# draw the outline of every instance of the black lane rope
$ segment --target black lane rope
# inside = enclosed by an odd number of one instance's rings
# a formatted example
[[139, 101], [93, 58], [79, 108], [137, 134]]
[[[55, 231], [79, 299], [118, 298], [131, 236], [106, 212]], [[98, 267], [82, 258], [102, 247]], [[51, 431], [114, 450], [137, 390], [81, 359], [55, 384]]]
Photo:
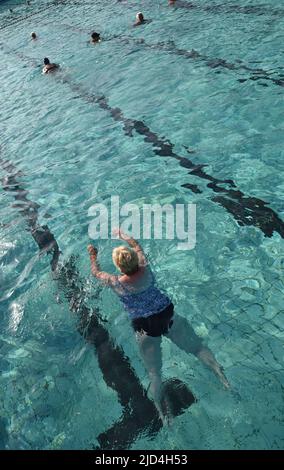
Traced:
[[[265, 236], [271, 237], [275, 231], [284, 239], [284, 223], [273, 209], [267, 207], [268, 203], [258, 198], [247, 196], [241, 191], [237, 189], [235, 184], [232, 179], [221, 180], [206, 173], [203, 169], [208, 165], [202, 164], [197, 165], [188, 158], [180, 156], [174, 152], [174, 144], [152, 131], [143, 121], [139, 120], [126, 118], [120, 108], [113, 108], [109, 105], [108, 100], [104, 95], [96, 95], [85, 90], [78, 84], [65, 77], [60, 81], [68, 85], [70, 89], [86, 102], [95, 104], [102, 109], [108, 112], [114, 121], [121, 122], [125, 133], [128, 137], [133, 137], [134, 131], [143, 137], [145, 142], [152, 144], [154, 154], [162, 157], [173, 158], [178, 161], [180, 166], [189, 170], [188, 174], [209, 182], [206, 186], [219, 195], [211, 197], [212, 202], [217, 203], [227, 210], [234, 218], [240, 226], [253, 226], [261, 230]], [[196, 193], [202, 192], [198, 186], [186, 183], [181, 186]], [[20, 53], [16, 52], [9, 49], [11, 53], [30, 63], [34, 61]], [[229, 189], [221, 186], [225, 184], [228, 185]]]
[[[250, 67], [238, 60], [235, 62], [228, 62], [227, 60], [220, 58], [213, 58], [205, 55], [193, 49], [191, 50], [187, 50], [179, 48], [175, 45], [174, 41], [168, 41], [151, 44], [146, 42], [143, 38], [137, 39], [130, 36], [120, 35], [116, 35], [105, 39], [104, 42], [118, 40], [122, 43], [140, 45], [148, 49], [160, 51], [182, 57], [186, 59], [204, 62], [207, 67], [214, 69], [224, 68], [224, 69], [237, 71], [242, 70], [252, 72], [252, 75], [248, 78], [240, 78], [236, 79], [242, 84], [248, 80], [256, 81], [261, 80], [271, 81], [272, 83], [281, 87], [284, 87], [284, 76], [280, 75], [278, 78], [269, 76], [277, 71], [275, 70], [271, 71], [260, 68], [256, 68]], [[59, 27], [64, 27], [73, 31], [89, 34], [90, 35], [92, 31], [78, 26], [70, 25], [62, 22]], [[260, 83], [263, 86], [267, 86], [267, 84]], [[283, 70], [280, 66], [279, 68], [283, 73]], [[24, 55], [20, 56], [25, 59]]]
[[16, 203], [12, 207], [17, 208], [20, 213], [26, 220], [31, 234], [39, 248], [41, 253], [45, 252], [52, 255], [51, 262], [51, 268], [53, 272], [56, 270], [58, 263], [60, 252], [57, 242], [47, 225], [41, 226], [38, 222], [38, 213], [39, 205], [29, 200], [27, 197], [28, 192], [18, 184], [16, 177], [21, 175], [11, 162], [5, 162], [0, 157], [0, 164], [3, 169], [10, 174], [2, 182], [3, 190], [13, 192]]
[[[274, 231], [279, 233], [284, 239], [284, 223], [279, 217], [271, 208], [267, 207], [267, 203], [258, 198], [247, 196], [241, 191], [232, 187], [236, 187], [233, 180], [220, 180], [204, 172], [204, 164], [197, 165], [187, 158], [180, 156], [174, 152], [174, 145], [167, 139], [161, 138], [158, 134], [153, 132], [143, 121], [125, 118], [120, 108], [113, 108], [109, 105], [108, 100], [104, 95], [98, 96], [83, 90], [81, 86], [67, 79], [63, 79], [63, 83], [67, 83], [73, 92], [80, 93], [80, 97], [88, 103], [95, 103], [102, 109], [108, 112], [114, 120], [123, 123], [125, 134], [132, 137], [134, 131], [138, 134], [144, 137], [144, 141], [151, 144], [156, 155], [163, 157], [170, 157], [176, 159], [182, 167], [191, 170], [187, 173], [210, 182], [206, 186], [221, 195], [212, 197], [212, 201], [218, 203], [232, 215], [240, 226], [254, 226], [260, 229], [268, 237], [272, 236]], [[197, 193], [201, 192], [198, 186], [186, 183], [181, 186], [185, 188]], [[220, 185], [226, 183], [232, 188], [227, 189]]]
[[[278, 78], [270, 77], [269, 72], [262, 69], [254, 69], [242, 64], [231, 63], [223, 59], [215, 58], [211, 58], [194, 50], [189, 51], [182, 49], [176, 47], [173, 41], [169, 41], [165, 43], [152, 44], [147, 44], [143, 39], [139, 40], [132, 39], [138, 44], [144, 44], [144, 46], [152, 49], [165, 50], [169, 53], [181, 56], [188, 59], [198, 59], [204, 61], [208, 67], [215, 69], [220, 67], [232, 70], [243, 70], [250, 71], [254, 74], [250, 77], [237, 79], [241, 84], [249, 80], [255, 81], [262, 80], [268, 80], [279, 86], [284, 87], [284, 80], [282, 77]], [[13, 25], [30, 17], [38, 14], [55, 6], [62, 5], [78, 5], [83, 6], [87, 4], [84, 2], [82, 3], [75, 0], [71, 1], [65, 0], [57, 0], [46, 4], [48, 5], [36, 11], [25, 16], [14, 20], [8, 24], [0, 26], [0, 30], [7, 28], [12, 25]], [[121, 40], [127, 40], [132, 38], [121, 37]], [[82, 31], [86, 31], [86, 30], [71, 27], [72, 29], [76, 29]], [[265, 84], [260, 84], [263, 86], [268, 86]], [[213, 8], [212, 6], [205, 8]], [[71, 26], [65, 24], [66, 27]], [[189, 3], [184, 5], [190, 5]], [[193, 8], [191, 5], [189, 8]]]
[[239, 63], [232, 63], [220, 58], [211, 58], [194, 50], [188, 51], [183, 49], [177, 48], [173, 41], [168, 43], [160, 43], [153, 45], [154, 46], [145, 44], [147, 48], [153, 48], [157, 49], [164, 50], [175, 55], [185, 57], [183, 58], [194, 60], [199, 60], [205, 62], [206, 66], [212, 69], [224, 68], [224, 69], [237, 71], [242, 70], [252, 72], [253, 75], [248, 78], [241, 78], [237, 80], [242, 83], [248, 80], [266, 80], [270, 81], [276, 85], [284, 87], [284, 78], [280, 77], [280, 78], [271, 77], [268, 71], [260, 68], [258, 69]]
[[19, 16], [13, 18], [12, 21], [9, 22], [3, 25], [0, 25], [0, 30], [3, 30], [22, 22], [29, 18], [37, 15], [55, 7], [60, 6], [70, 6], [77, 5], [84, 6], [84, 1], [83, 3], [79, 1], [73, 0], [54, 0], [37, 9], [37, 10], [22, 16], [23, 15]]
[[261, 5], [249, 5], [245, 6], [237, 5], [220, 4], [206, 5], [201, 5], [190, 2], [187, 2], [183, 0], [178, 0], [170, 6], [174, 9], [177, 8], [177, 9], [196, 10], [203, 11], [214, 14], [221, 14], [219, 13], [228, 14], [237, 14], [262, 16], [263, 15], [280, 17], [284, 15], [284, 9], [266, 7]]
[[[180, 156], [174, 152], [174, 145], [167, 139], [161, 138], [158, 134], [153, 132], [143, 121], [125, 118], [120, 108], [113, 108], [109, 105], [108, 100], [104, 95], [98, 96], [83, 90], [81, 86], [66, 78], [62, 82], [68, 84], [71, 90], [77, 93], [88, 103], [95, 103], [102, 109], [108, 112], [114, 120], [123, 123], [125, 135], [132, 137], [134, 131], [138, 134], [144, 137], [144, 141], [151, 144], [156, 155], [163, 157], [170, 157], [176, 159], [182, 167], [190, 170], [188, 174], [210, 182], [206, 186], [221, 195], [215, 196], [210, 200], [221, 205], [233, 216], [240, 226], [254, 226], [262, 230], [265, 235], [271, 237], [276, 230], [284, 239], [284, 223], [279, 217], [271, 208], [267, 207], [267, 203], [258, 198], [247, 196], [239, 190], [231, 188], [237, 187], [232, 179], [224, 180], [218, 179], [204, 172], [204, 164], [197, 165], [187, 158]], [[181, 186], [195, 192], [202, 192], [196, 185], [186, 183]], [[225, 188], [221, 184], [226, 184], [232, 187], [229, 189]]]
[[13, 20], [8, 23], [5, 24], [0, 26], [0, 30], [3, 30], [10, 27], [10, 26], [15, 25], [29, 18], [37, 15], [58, 5], [64, 5], [68, 3], [66, 0], [57, 0], [49, 3], [33, 12], [26, 15], [14, 18]]
[[[5, 161], [0, 156], [0, 165], [7, 175], [2, 180], [3, 190], [10, 193], [16, 202], [13, 206], [26, 221], [30, 232], [41, 252], [51, 255], [51, 268], [54, 279], [62, 290], [69, 305], [69, 309], [78, 317], [77, 329], [81, 336], [89, 343], [93, 345], [105, 383], [117, 393], [118, 400], [123, 408], [123, 413], [121, 419], [108, 429], [97, 437], [100, 449], [126, 449], [142, 434], [153, 438], [163, 426], [154, 403], [148, 397], [128, 359], [121, 348], [114, 342], [105, 326], [98, 307], [92, 309], [86, 305], [84, 289], [85, 281], [80, 276], [73, 255], [63, 266], [59, 265], [60, 252], [57, 241], [47, 225], [41, 226], [38, 221], [38, 210], [40, 206], [27, 198], [28, 192], [20, 184], [18, 180], [22, 175], [10, 161]], [[164, 386], [169, 398], [173, 400], [173, 412], [174, 416], [180, 415], [197, 400], [184, 383], [177, 379], [173, 379], [165, 382]]]
[[[279, 17], [284, 15], [284, 9], [264, 8], [260, 6], [250, 6], [228, 5], [224, 4], [214, 5], [207, 5], [203, 6], [178, 0], [176, 3], [171, 6], [173, 9], [178, 8], [189, 10], [193, 10], [193, 9], [207, 12], [215, 14], [226, 13], [226, 14], [235, 13], [245, 14], [264, 15], [270, 15]], [[21, 16], [12, 20], [4, 25], [0, 26], [0, 30], [3, 30], [11, 26], [19, 23], [31, 17], [39, 14], [49, 9], [59, 5], [76, 6], [76, 5], [83, 6], [87, 6], [87, 3], [74, 0], [55, 0], [48, 3], [43, 6], [35, 11], [24, 16]], [[26, 5], [28, 7], [34, 5]], [[89, 3], [91, 5], [95, 4]], [[116, 3], [120, 3], [119, 1]]]
[[[217, 69], [222, 68], [233, 71], [243, 70], [248, 72], [252, 72], [252, 75], [248, 78], [238, 78], [237, 80], [241, 83], [251, 80], [255, 81], [260, 80], [265, 80], [270, 81], [274, 84], [284, 88], [284, 75], [279, 76], [278, 78], [269, 76], [276, 70], [270, 71], [259, 68], [250, 67], [238, 60], [235, 62], [228, 62], [227, 60], [219, 58], [213, 58], [205, 55], [193, 49], [189, 50], [178, 48], [173, 41], [160, 42], [152, 44], [146, 42], [143, 38], [137, 39], [130, 36], [120, 35], [116, 35], [105, 39], [105, 42], [109, 41], [118, 40], [122, 43], [140, 45], [148, 49], [160, 51], [182, 57], [186, 59], [204, 62], [206, 66], [212, 69]], [[71, 30], [83, 33], [90, 34], [93, 31], [77, 26], [70, 25], [62, 22], [59, 27], [64, 27]], [[267, 84], [260, 83], [263, 86], [267, 86]], [[283, 74], [283, 69], [279, 67], [279, 68]]]

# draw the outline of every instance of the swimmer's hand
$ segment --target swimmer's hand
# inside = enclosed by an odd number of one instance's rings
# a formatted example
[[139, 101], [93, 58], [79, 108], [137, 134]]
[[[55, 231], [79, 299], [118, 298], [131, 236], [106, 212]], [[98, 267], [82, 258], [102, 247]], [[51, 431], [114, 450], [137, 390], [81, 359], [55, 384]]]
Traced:
[[94, 256], [97, 257], [98, 250], [93, 245], [89, 244], [87, 248], [88, 252], [89, 252], [90, 256]]

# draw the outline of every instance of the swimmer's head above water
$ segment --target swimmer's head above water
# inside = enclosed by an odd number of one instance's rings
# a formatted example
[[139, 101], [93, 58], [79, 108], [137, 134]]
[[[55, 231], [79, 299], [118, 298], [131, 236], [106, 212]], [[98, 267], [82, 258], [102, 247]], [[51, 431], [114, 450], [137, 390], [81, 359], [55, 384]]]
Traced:
[[136, 16], [136, 20], [141, 22], [144, 21], [144, 14], [143, 16], [142, 12], [138, 12]]
[[143, 16], [142, 12], [138, 12], [136, 15], [136, 21], [134, 25], [135, 26], [142, 24], [145, 22], [144, 15]]
[[120, 246], [113, 249], [112, 257], [113, 261], [116, 267], [124, 274], [130, 275], [135, 273], [139, 267], [139, 262], [137, 252], [132, 249], [128, 247], [124, 246]]
[[35, 32], [33, 32], [31, 33], [31, 37], [33, 40], [37, 39], [37, 36]]
[[100, 34], [96, 32], [93, 32], [91, 35], [91, 42], [95, 43], [100, 42], [101, 38], [100, 39]]
[[59, 65], [54, 63], [50, 63], [50, 61], [46, 56], [43, 61], [44, 65], [42, 72], [44, 74], [54, 71], [57, 69], [58, 69]]

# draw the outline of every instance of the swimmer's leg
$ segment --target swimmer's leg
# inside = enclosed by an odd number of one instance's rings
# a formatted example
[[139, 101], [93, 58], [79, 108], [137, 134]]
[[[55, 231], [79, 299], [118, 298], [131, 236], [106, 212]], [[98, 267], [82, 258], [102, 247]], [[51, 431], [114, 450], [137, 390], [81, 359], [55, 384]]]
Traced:
[[188, 353], [193, 354], [212, 370], [226, 388], [230, 387], [229, 383], [224, 374], [222, 366], [218, 363], [211, 350], [203, 345], [201, 338], [197, 336], [193, 329], [187, 320], [183, 317], [175, 313], [173, 320], [173, 324], [169, 331], [167, 335], [178, 347]]
[[162, 363], [161, 337], [152, 337], [140, 332], [136, 332], [136, 339], [139, 346], [141, 356], [149, 376], [150, 381], [150, 385], [149, 390], [152, 397], [154, 401], [160, 416], [163, 421], [163, 415], [161, 402], [162, 396], [162, 375], [161, 377]]

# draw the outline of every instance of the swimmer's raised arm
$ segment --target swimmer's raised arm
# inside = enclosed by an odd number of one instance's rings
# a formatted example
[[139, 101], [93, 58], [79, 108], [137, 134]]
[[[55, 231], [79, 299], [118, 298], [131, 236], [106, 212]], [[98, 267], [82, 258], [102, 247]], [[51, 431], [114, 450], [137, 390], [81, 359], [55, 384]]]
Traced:
[[112, 275], [108, 273], [101, 271], [99, 264], [97, 260], [97, 256], [98, 252], [96, 248], [90, 244], [87, 248], [88, 251], [90, 256], [91, 268], [92, 275], [110, 285], [112, 285], [117, 282], [117, 276]]
[[137, 253], [139, 262], [140, 265], [144, 266], [147, 264], [147, 260], [142, 248], [140, 244], [133, 238], [123, 232], [119, 229], [115, 229], [114, 231], [114, 235], [116, 235], [122, 240], [126, 241], [130, 246]]

